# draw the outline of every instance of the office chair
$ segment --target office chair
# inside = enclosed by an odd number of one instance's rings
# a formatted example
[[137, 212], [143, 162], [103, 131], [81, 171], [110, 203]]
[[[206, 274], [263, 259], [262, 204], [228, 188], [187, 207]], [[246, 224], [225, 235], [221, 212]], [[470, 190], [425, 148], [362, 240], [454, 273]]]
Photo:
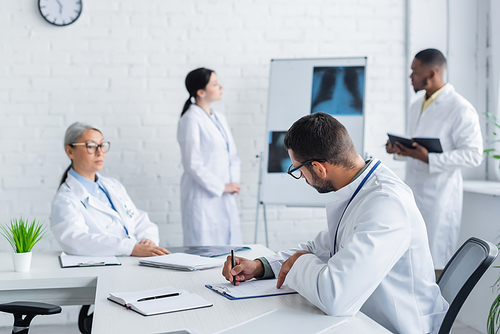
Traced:
[[14, 317], [14, 323], [13, 327], [12, 334], [28, 334], [30, 324], [33, 318], [37, 315], [45, 315], [58, 314], [63, 310], [59, 306], [50, 304], [35, 302], [18, 301], [16, 302], [0, 304], [0, 311], [8, 313], [12, 313]]
[[90, 334], [91, 332], [93, 317], [93, 312], [89, 313], [89, 312], [91, 305], [83, 305], [80, 310], [78, 320], [78, 327], [81, 333], [84, 334]]
[[447, 264], [437, 281], [443, 296], [450, 306], [444, 318], [438, 334], [449, 334], [456, 317], [466, 299], [476, 284], [497, 257], [498, 253], [497, 247], [492, 243], [473, 237], [471, 237], [460, 247]]

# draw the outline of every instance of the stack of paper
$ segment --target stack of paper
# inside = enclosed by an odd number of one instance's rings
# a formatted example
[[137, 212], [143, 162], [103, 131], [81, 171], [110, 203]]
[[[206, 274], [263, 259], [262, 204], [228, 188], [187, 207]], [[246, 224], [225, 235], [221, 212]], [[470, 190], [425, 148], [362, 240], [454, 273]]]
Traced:
[[207, 257], [215, 257], [230, 254], [232, 249], [234, 252], [248, 250], [252, 248], [245, 246], [183, 246], [179, 247], [168, 247], [168, 250], [173, 253], [182, 253], [193, 254], [202, 256]]
[[108, 299], [133, 310], [141, 314], [146, 316], [158, 314], [167, 313], [212, 306], [213, 304], [196, 294], [187, 292], [186, 290], [178, 289], [171, 287], [165, 287], [163, 288], [134, 292], [114, 293], [110, 293]]
[[161, 268], [190, 271], [205, 269], [218, 267], [223, 265], [224, 259], [211, 258], [203, 257], [196, 255], [187, 254], [183, 253], [175, 253], [166, 255], [142, 258], [139, 260], [139, 264], [143, 266], [148, 266], [152, 267]]

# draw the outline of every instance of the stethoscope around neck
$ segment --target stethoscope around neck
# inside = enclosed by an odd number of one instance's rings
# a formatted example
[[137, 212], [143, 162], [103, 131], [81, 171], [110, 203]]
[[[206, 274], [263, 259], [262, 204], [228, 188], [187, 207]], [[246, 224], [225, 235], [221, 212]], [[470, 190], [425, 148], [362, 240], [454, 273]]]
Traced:
[[380, 159], [372, 168], [364, 178], [355, 191], [344, 209], [337, 225], [337, 226], [334, 238], [333, 254], [330, 255], [334, 255], [337, 251], [337, 240], [339, 228], [341, 224], [342, 220], [343, 217], [349, 205], [361, 189], [366, 182], [368, 178], [372, 175], [375, 170], [381, 163]]

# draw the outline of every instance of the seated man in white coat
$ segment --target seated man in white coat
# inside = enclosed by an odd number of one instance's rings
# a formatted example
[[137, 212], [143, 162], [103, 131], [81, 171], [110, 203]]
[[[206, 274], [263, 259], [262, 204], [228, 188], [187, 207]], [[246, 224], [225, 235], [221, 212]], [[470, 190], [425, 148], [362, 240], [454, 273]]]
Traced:
[[292, 125], [285, 136], [285, 146], [293, 163], [287, 172], [297, 179], [303, 178], [320, 193], [334, 192], [333, 202], [326, 206], [328, 229], [320, 232], [315, 239], [290, 250], [253, 260], [236, 257], [236, 265], [232, 270], [230, 257], [223, 267], [223, 275], [232, 283], [234, 274], [237, 285], [252, 278], [278, 278], [277, 289], [285, 282], [292, 288], [330, 316], [352, 316], [360, 311], [394, 333], [437, 333], [448, 307], [435, 282], [432, 261], [428, 245], [425, 225], [416, 205], [411, 190], [392, 172], [377, 159], [365, 161], [359, 156], [345, 127], [332, 116], [322, 113], [315, 113], [301, 118]]
[[93, 256], [108, 255], [129, 255], [142, 257], [169, 254], [166, 249], [158, 246], [159, 240], [158, 226], [150, 221], [147, 213], [138, 209], [128, 195], [123, 185], [116, 179], [104, 177], [96, 172], [102, 170], [107, 152], [110, 147], [110, 143], [104, 140], [102, 133], [97, 129], [78, 122], [71, 125], [66, 132], [64, 142], [66, 154], [72, 162], [64, 174], [57, 192], [52, 204], [52, 210], [50, 218], [52, 231], [56, 239], [64, 251], [69, 254]]
[[455, 91], [452, 85], [445, 82], [446, 60], [442, 53], [435, 49], [427, 49], [417, 53], [411, 65], [412, 73], [410, 77], [415, 92], [425, 90], [425, 95], [417, 100], [409, 109], [409, 136], [439, 138], [444, 153], [430, 153], [421, 145], [414, 143], [415, 149], [409, 149], [398, 143], [393, 147], [388, 140], [387, 153], [396, 153], [395, 158], [399, 160], [406, 160], [406, 182], [412, 190], [418, 207], [426, 224], [431, 252], [437, 278], [455, 252], [459, 234], [461, 221], [463, 193], [461, 168], [479, 166], [483, 159], [483, 142], [477, 112], [471, 104]]

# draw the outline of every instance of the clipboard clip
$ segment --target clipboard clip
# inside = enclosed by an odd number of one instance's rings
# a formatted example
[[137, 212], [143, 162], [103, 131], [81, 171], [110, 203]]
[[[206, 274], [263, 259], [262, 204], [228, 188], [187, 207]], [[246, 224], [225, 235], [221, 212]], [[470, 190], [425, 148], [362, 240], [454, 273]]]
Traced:
[[99, 262], [95, 262], [91, 261], [90, 262], [84, 263], [78, 263], [79, 268], [80, 267], [95, 266], [104, 266], [105, 264], [105, 262], [103, 261]]
[[212, 289], [220, 293], [225, 295], [229, 295], [229, 290], [225, 287], [212, 286]]

